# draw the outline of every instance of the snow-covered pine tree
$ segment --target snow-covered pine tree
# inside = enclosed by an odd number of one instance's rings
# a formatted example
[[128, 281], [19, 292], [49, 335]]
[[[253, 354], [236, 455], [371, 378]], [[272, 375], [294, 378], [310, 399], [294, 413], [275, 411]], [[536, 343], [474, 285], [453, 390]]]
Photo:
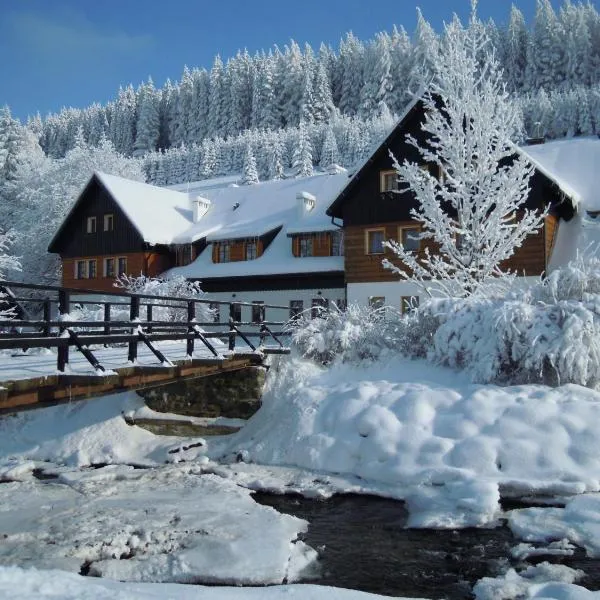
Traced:
[[243, 185], [251, 185], [259, 183], [256, 161], [250, 140], [248, 140], [245, 151], [243, 164], [242, 179], [241, 181]]
[[284, 164], [283, 160], [284, 152], [284, 143], [280, 131], [270, 133], [270, 143], [268, 144], [267, 165], [267, 180], [279, 180], [284, 178]]
[[188, 142], [199, 144], [206, 137], [208, 130], [207, 126], [209, 105], [209, 73], [204, 69], [194, 69], [192, 76], [193, 81], [192, 102], [191, 108], [192, 112], [190, 119], [190, 130], [187, 137]]
[[225, 71], [221, 57], [217, 55], [214, 61], [213, 66], [210, 72], [209, 83], [209, 106], [208, 111], [207, 134], [210, 137], [215, 137], [224, 133], [225, 125], [227, 121], [229, 108], [225, 78]]
[[394, 26], [391, 38], [391, 76], [393, 84], [391, 92], [391, 101], [390, 108], [394, 111], [399, 112], [406, 106], [410, 98], [408, 91], [410, 76], [413, 67], [412, 62], [413, 57], [412, 42], [403, 26], [398, 29]]
[[362, 42], [355, 37], [351, 31], [346, 36], [340, 43], [339, 59], [341, 71], [341, 88], [340, 93], [339, 108], [342, 114], [353, 115], [357, 112], [360, 102], [360, 93], [362, 85], [364, 46]]
[[298, 129], [297, 142], [294, 148], [292, 162], [292, 168], [294, 171], [296, 177], [305, 177], [313, 175], [313, 168], [312, 147], [310, 139], [310, 133], [307, 126], [304, 122], [300, 122]]
[[537, 0], [535, 22], [531, 42], [528, 47], [527, 68], [527, 82], [529, 90], [534, 91], [542, 87], [548, 90], [561, 85], [565, 80], [564, 31], [555, 13], [550, 0]]
[[322, 168], [327, 169], [340, 164], [340, 158], [337, 143], [333, 129], [330, 125], [326, 130], [319, 164]]
[[560, 21], [562, 30], [564, 34], [564, 52], [565, 84], [570, 87], [583, 83], [589, 84], [590, 80], [591, 36], [587, 22], [587, 15], [582, 6], [574, 6], [570, 0], [566, 0], [560, 10]]
[[138, 90], [137, 99], [138, 110], [137, 115], [136, 136], [134, 146], [134, 156], [142, 156], [148, 152], [154, 151], [157, 147], [160, 131], [159, 113], [160, 97], [156, 91], [151, 78], [146, 83], [142, 84]]
[[504, 37], [503, 59], [505, 79], [510, 92], [520, 92], [525, 88], [527, 65], [527, 56], [529, 41], [529, 35], [523, 14], [515, 5], [512, 4], [509, 23], [507, 31]]
[[423, 99], [425, 114], [422, 129], [428, 136], [424, 144], [412, 139], [424, 163], [443, 176], [437, 177], [419, 164], [393, 161], [400, 181], [407, 184], [416, 196], [418, 206], [412, 212], [412, 217], [423, 226], [419, 240], [431, 240], [440, 250], [416, 252], [404, 248], [402, 240], [385, 242], [400, 260], [397, 266], [386, 259], [385, 264], [403, 279], [414, 283], [427, 295], [465, 296], [486, 293], [492, 283], [508, 284], [509, 276], [501, 269], [501, 263], [512, 255], [528, 236], [542, 226], [544, 215], [523, 208], [528, 194], [532, 168], [521, 156], [515, 156], [515, 147], [509, 142], [519, 136], [521, 122], [519, 110], [508, 98], [499, 63], [491, 50], [484, 65], [478, 58], [489, 45], [489, 40], [476, 15], [476, 0], [472, 0], [472, 14], [469, 27], [465, 30], [456, 19], [445, 28], [444, 40], [434, 67], [434, 77]]

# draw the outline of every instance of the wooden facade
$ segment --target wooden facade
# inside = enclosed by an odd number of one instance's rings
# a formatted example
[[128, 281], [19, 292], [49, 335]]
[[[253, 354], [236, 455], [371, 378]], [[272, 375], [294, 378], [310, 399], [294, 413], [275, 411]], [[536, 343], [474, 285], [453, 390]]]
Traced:
[[[264, 249], [264, 241], [260, 238], [251, 238], [253, 239], [235, 240], [225, 240], [217, 242], [213, 242], [212, 247], [212, 263], [227, 262], [236, 262], [248, 260], [246, 252], [250, 252], [249, 244], [254, 244], [255, 258], [262, 256]], [[222, 260], [222, 254], [228, 255], [228, 260]]]
[[[342, 219], [345, 239], [344, 247], [346, 283], [387, 282], [398, 281], [398, 276], [382, 267], [381, 262], [384, 257], [394, 261], [395, 255], [389, 250], [370, 254], [366, 241], [369, 230], [383, 230], [384, 239], [398, 240], [399, 227], [419, 225], [412, 220], [411, 211], [418, 206], [416, 198], [411, 190], [399, 184], [397, 190], [389, 190], [389, 181], [386, 177], [392, 166], [390, 151], [401, 164], [405, 160], [417, 163], [423, 162], [418, 150], [405, 139], [409, 134], [422, 144], [425, 140], [421, 125], [424, 115], [422, 102], [417, 101], [377, 150], [357, 172], [349, 183], [340, 193], [327, 212], [331, 217]], [[528, 237], [523, 244], [503, 266], [522, 275], [541, 275], [546, 271], [550, 258], [560, 219], [570, 220], [574, 213], [574, 207], [563, 195], [555, 183], [539, 171], [535, 171], [530, 183], [530, 193], [523, 208], [549, 211], [542, 228], [535, 234]], [[428, 245], [431, 253], [437, 251], [431, 240], [421, 240], [421, 251]]]
[[[292, 251], [294, 257], [309, 256], [321, 257], [332, 256], [333, 248], [332, 232], [321, 232], [317, 233], [310, 233], [291, 235]], [[310, 248], [310, 253], [306, 253], [306, 248]]]

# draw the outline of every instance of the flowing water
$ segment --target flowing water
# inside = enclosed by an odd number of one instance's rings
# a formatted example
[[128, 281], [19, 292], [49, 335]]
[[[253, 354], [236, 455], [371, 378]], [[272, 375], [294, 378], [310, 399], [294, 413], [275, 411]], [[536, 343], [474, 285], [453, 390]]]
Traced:
[[[254, 496], [256, 501], [282, 512], [305, 519], [311, 524], [303, 540], [320, 553], [321, 573], [316, 583], [377, 593], [383, 595], [457, 600], [472, 598], [472, 586], [478, 579], [503, 573], [508, 566], [512, 566], [509, 549], [519, 543], [505, 525], [490, 529], [435, 530], [419, 529], [406, 529], [407, 511], [402, 502], [370, 496], [338, 495], [326, 501], [302, 498], [296, 495], [284, 496], [257, 492]], [[529, 565], [544, 560], [560, 563], [586, 571], [586, 578], [578, 582], [589, 589], [600, 589], [600, 560], [587, 558], [579, 549], [573, 557], [536, 557]]]

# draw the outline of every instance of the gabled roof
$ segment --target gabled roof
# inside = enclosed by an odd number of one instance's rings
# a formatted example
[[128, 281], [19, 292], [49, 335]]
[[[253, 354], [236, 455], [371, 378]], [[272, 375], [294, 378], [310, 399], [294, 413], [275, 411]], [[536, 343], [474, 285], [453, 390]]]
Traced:
[[174, 235], [190, 226], [192, 221], [192, 212], [190, 202], [187, 194], [99, 172], [95, 172], [88, 181], [82, 192], [74, 203], [49, 245], [51, 251], [77, 207], [84, 201], [86, 193], [92, 184], [96, 182], [103, 187], [123, 212], [140, 235], [143, 241], [151, 245], [172, 243]]
[[423, 91], [415, 96], [413, 100], [409, 103], [404, 112], [400, 117], [390, 132], [382, 142], [373, 150], [369, 156], [357, 170], [352, 177], [342, 189], [334, 201], [327, 209], [326, 214], [332, 217], [336, 216], [336, 214], [348, 195], [369, 168], [382, 154], [387, 152], [391, 143], [402, 131], [406, 122], [412, 115], [415, 111], [422, 107], [423, 102], [422, 99]]

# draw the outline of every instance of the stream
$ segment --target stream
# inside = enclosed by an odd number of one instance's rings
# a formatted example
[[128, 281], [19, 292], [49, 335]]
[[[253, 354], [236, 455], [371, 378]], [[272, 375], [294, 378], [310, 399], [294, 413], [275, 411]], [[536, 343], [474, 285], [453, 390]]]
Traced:
[[510, 548], [519, 543], [506, 525], [490, 529], [469, 528], [456, 530], [405, 529], [408, 512], [402, 502], [373, 496], [355, 495], [338, 495], [328, 500], [307, 499], [297, 495], [279, 495], [259, 492], [254, 494], [254, 499], [259, 503], [306, 520], [311, 524], [303, 540], [320, 553], [321, 573], [315, 583], [376, 593], [383, 595], [458, 600], [472, 598], [472, 585], [482, 577], [494, 577], [506, 571], [509, 566], [525, 567], [545, 560], [585, 571], [586, 577], [577, 583], [591, 590], [600, 589], [600, 560], [587, 558], [583, 550], [578, 549], [573, 556], [544, 556], [532, 558], [526, 563], [514, 561], [510, 556]]

